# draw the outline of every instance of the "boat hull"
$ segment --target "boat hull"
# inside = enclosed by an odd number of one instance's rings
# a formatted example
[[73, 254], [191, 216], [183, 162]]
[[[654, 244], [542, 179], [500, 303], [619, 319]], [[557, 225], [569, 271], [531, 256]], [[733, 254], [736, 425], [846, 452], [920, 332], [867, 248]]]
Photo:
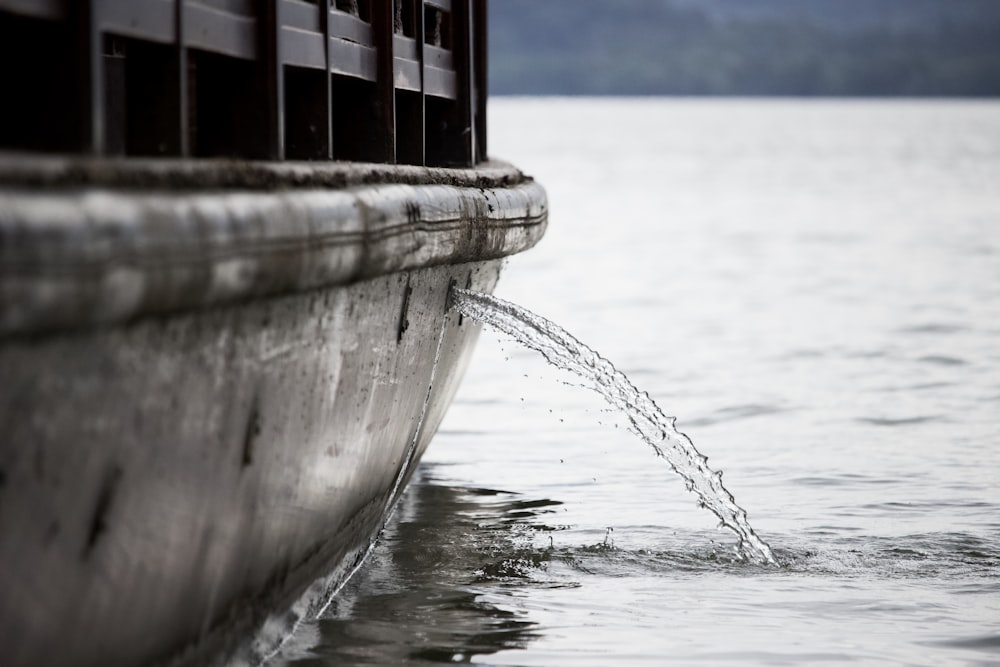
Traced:
[[446, 314], [449, 285], [455, 282], [490, 292], [500, 267], [496, 261], [395, 273], [350, 285], [136, 323], [129, 326], [9, 344], [0, 349], [0, 374], [9, 388], [0, 405], [7, 442], [19, 443], [15, 451], [5, 448], [0, 550], [0, 627], [5, 628], [6, 665], [141, 665], [177, 656], [202, 663], [205, 656], [233, 646], [262, 620], [261, 612], [288, 606], [323, 569], [339, 567], [344, 577], [365, 552], [445, 413], [478, 332], [477, 325]]
[[[545, 230], [545, 191], [504, 169], [471, 172], [448, 184], [437, 174], [389, 170], [375, 183], [329, 188], [283, 186], [274, 192], [241, 190], [240, 183], [191, 192], [168, 187], [133, 189], [122, 183], [34, 185], [14, 179], [0, 194], [0, 614], [5, 666], [260, 663], [302, 618], [316, 612], [361, 563], [437, 428], [453, 396], [478, 334], [478, 325], [448, 311], [452, 285], [492, 292], [505, 256], [532, 246]], [[341, 176], [357, 176], [359, 167], [349, 165]]]

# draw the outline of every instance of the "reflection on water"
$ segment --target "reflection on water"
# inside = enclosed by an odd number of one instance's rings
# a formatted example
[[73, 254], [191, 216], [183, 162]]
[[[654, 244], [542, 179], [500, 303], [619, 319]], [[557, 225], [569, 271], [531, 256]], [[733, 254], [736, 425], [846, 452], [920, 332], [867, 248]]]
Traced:
[[504, 597], [505, 584], [511, 580], [544, 582], [544, 573], [553, 551], [534, 547], [534, 534], [559, 529], [545, 522], [560, 503], [547, 500], [528, 500], [500, 491], [454, 487], [435, 483], [432, 471], [424, 470], [407, 492], [365, 567], [345, 588], [319, 620], [299, 629], [275, 664], [302, 665], [377, 665], [470, 662], [475, 656], [522, 648], [534, 639], [536, 623], [513, 604], [498, 604], [491, 599]]
[[[713, 595], [712, 608], [720, 598], [745, 609], [751, 592], [768, 590], [759, 604], [787, 599], [782, 613], [803, 620], [816, 615], [857, 615], [861, 621], [927, 613], [926, 604], [910, 598], [914, 586], [922, 581], [962, 582], [952, 593], [976, 597], [1000, 593], [994, 574], [1000, 569], [999, 545], [965, 533], [932, 533], [883, 538], [869, 536], [843, 537], [844, 528], [820, 526], [805, 535], [783, 537], [779, 568], [752, 565], [730, 550], [707, 547], [707, 532], [676, 531], [667, 526], [647, 527], [647, 540], [656, 547], [619, 547], [609, 526], [601, 540], [588, 542], [571, 526], [558, 524], [563, 504], [551, 499], [534, 499], [508, 492], [451, 485], [434, 466], [424, 466], [403, 498], [371, 558], [319, 619], [302, 625], [271, 664], [322, 667], [341, 665], [520, 664], [534, 644], [567, 635], [573, 644], [595, 640], [615, 647], [613, 654], [629, 656], [628, 642], [648, 643], [654, 637], [678, 643], [678, 637], [652, 634], [676, 620], [705, 613], [697, 595]], [[831, 653], [789, 653], [786, 647], [768, 646], [766, 638], [754, 654], [757, 661], [781, 664], [825, 660]], [[915, 638], [918, 644], [954, 650], [993, 653], [999, 648], [994, 635], [936, 641]], [[900, 591], [893, 597], [837, 595], [797, 601], [803, 593], [834, 584], [843, 591], [863, 590], [872, 584]], [[572, 647], [548, 653], [524, 664], [578, 664], [580, 648]], [[581, 616], [612, 617], [590, 623], [586, 640], [578, 628], [561, 627], [551, 621], [553, 610], [579, 624]], [[746, 653], [712, 653], [710, 641], [691, 657], [740, 664]], [[583, 592], [583, 603], [570, 601], [585, 589], [604, 586], [613, 584], [602, 598]], [[658, 588], [675, 594], [677, 599], [642, 599]], [[695, 634], [711, 634], [713, 627], [706, 622]], [[618, 616], [637, 624], [624, 631]], [[838, 660], [851, 661], [850, 653], [838, 653]]]

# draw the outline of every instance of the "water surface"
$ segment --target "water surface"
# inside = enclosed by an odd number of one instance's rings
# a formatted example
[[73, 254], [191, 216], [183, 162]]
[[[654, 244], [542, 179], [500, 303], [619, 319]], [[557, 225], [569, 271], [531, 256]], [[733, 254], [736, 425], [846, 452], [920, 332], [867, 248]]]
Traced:
[[455, 404], [371, 560], [320, 620], [302, 629], [278, 663], [309, 665], [480, 663], [497, 665], [782, 664], [988, 665], [1000, 663], [1000, 162], [1000, 102], [499, 99], [490, 106], [491, 151], [524, 167], [549, 188], [550, 232], [539, 247], [510, 261], [497, 294], [552, 319], [607, 357], [655, 400], [725, 475], [725, 481], [783, 564], [778, 568], [748, 564], [735, 555], [735, 541], [628, 429], [628, 422], [529, 351], [485, 331]]

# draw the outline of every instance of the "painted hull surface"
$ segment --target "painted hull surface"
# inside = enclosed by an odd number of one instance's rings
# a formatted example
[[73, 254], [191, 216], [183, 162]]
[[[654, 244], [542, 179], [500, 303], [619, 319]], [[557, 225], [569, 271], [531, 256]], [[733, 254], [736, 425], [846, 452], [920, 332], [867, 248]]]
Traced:
[[[478, 335], [478, 326], [447, 312], [451, 285], [492, 292], [504, 256], [534, 244], [545, 225], [544, 193], [538, 190], [521, 206], [493, 207], [508, 191], [456, 187], [444, 194], [436, 185], [386, 197], [363, 188], [348, 195], [365, 206], [330, 207], [332, 194], [314, 193], [300, 199], [279, 195], [299, 213], [284, 220], [283, 244], [261, 242], [260, 217], [251, 209], [198, 218], [165, 206], [160, 218], [127, 213], [128, 206], [151, 205], [151, 200], [118, 202], [102, 220], [89, 213], [83, 231], [65, 223], [58, 199], [32, 199], [23, 192], [0, 192], [0, 220], [7, 242], [0, 277], [3, 330], [0, 347], [0, 425], [0, 617], [6, 665], [109, 665], [257, 663], [278, 645], [297, 620], [314, 613], [359, 565], [444, 415]], [[162, 242], [179, 220], [199, 229], [213, 243]], [[335, 252], [315, 241], [317, 227], [329, 238], [345, 233]], [[77, 298], [108, 306], [73, 310]], [[439, 216], [451, 206], [465, 213]]]

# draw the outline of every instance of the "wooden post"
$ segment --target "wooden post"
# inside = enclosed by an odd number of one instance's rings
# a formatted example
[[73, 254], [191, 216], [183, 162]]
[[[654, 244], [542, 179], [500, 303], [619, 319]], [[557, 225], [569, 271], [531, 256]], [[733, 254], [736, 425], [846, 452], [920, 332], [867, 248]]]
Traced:
[[474, 164], [486, 160], [488, 156], [487, 147], [487, 108], [488, 86], [488, 32], [487, 28], [488, 12], [488, 0], [474, 0], [474, 27], [473, 36], [475, 60], [474, 74], [475, 126], [476, 149], [473, 158]]
[[419, 110], [419, 153], [420, 157], [419, 165], [427, 165], [426, 152], [426, 96], [425, 73], [426, 13], [424, 0], [415, 0], [416, 24], [417, 59], [419, 63], [420, 77]]
[[175, 22], [176, 58], [177, 62], [178, 110], [179, 154], [183, 157], [191, 156], [190, 133], [190, 116], [188, 92], [188, 60], [186, 43], [185, 20], [185, 0], [175, 0]]
[[325, 72], [325, 103], [326, 133], [327, 142], [326, 147], [326, 158], [329, 160], [333, 158], [333, 146], [334, 138], [333, 129], [332, 72], [333, 65], [330, 41], [330, 22], [331, 0], [322, 0], [319, 4], [321, 15], [321, 28], [324, 36]]
[[455, 37], [458, 60], [459, 96], [457, 110], [459, 124], [455, 129], [461, 134], [461, 152], [458, 162], [463, 166], [475, 166], [476, 128], [474, 117], [476, 104], [474, 22], [473, 0], [456, 0], [455, 7], [456, 32]]
[[266, 137], [265, 158], [275, 160], [282, 160], [285, 156], [285, 96], [283, 54], [281, 41], [282, 29], [281, 8], [284, 0], [259, 0], [257, 17], [260, 49], [258, 53], [259, 63], [264, 78], [263, 85], [263, 101], [266, 106]]
[[82, 152], [97, 156], [104, 154], [105, 134], [105, 91], [103, 67], [103, 52], [102, 37], [99, 24], [100, 8], [100, 0], [78, 0], [70, 4], [70, 19], [75, 31], [77, 62], [77, 102], [80, 112], [78, 131], [78, 145]]
[[392, 164], [396, 163], [395, 106], [394, 61], [393, 47], [394, 27], [394, 9], [393, 0], [371, 0], [371, 22], [374, 40], [377, 51], [375, 110], [378, 137], [372, 138], [380, 144], [376, 147], [381, 161]]

